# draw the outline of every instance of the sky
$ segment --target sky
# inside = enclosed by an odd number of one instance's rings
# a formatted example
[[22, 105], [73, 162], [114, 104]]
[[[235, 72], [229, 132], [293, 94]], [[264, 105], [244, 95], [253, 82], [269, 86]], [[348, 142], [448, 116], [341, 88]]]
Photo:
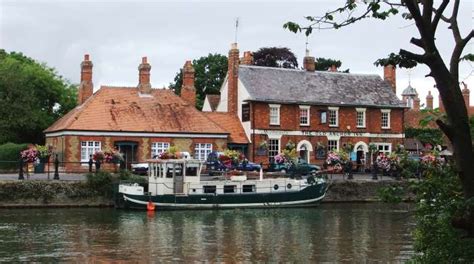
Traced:
[[[237, 42], [242, 56], [243, 51], [255, 51], [262, 47], [288, 47], [295, 53], [301, 67], [307, 41], [311, 56], [342, 60], [342, 70], [349, 68], [352, 73], [365, 73], [383, 75], [383, 69], [373, 65], [374, 61], [402, 48], [417, 52], [417, 48], [409, 43], [410, 38], [418, 35], [415, 24], [398, 16], [383, 21], [368, 19], [338, 30], [317, 30], [306, 40], [305, 34], [294, 34], [282, 28], [283, 24], [289, 20], [305, 24], [304, 16], [321, 15], [328, 11], [341, 6], [346, 0], [296, 1], [164, 1], [84, 0], [78, 1], [36, 0], [0, 0], [0, 48], [9, 51], [21, 52], [56, 69], [58, 73], [73, 83], [80, 83], [80, 64], [85, 54], [90, 54], [93, 65], [93, 80], [96, 91], [101, 85], [134, 86], [138, 84], [138, 66], [143, 56], [147, 56], [152, 67], [151, 74], [152, 86], [156, 88], [167, 87], [186, 60], [192, 60], [212, 53], [227, 54], [237, 34]], [[409, 82], [417, 89], [423, 105], [429, 89], [437, 99], [437, 91], [433, 87], [434, 79], [424, 77], [429, 72], [427, 66], [421, 65], [411, 70], [397, 69], [397, 91], [399, 95]], [[472, 29], [474, 0], [461, 0], [458, 22], [463, 35]], [[454, 46], [452, 34], [447, 28], [447, 24], [440, 22], [437, 45], [446, 62]], [[463, 62], [460, 67], [460, 81], [467, 83], [472, 90], [474, 86], [474, 64]], [[472, 40], [465, 49], [465, 53], [472, 52], [474, 48]], [[237, 17], [240, 23], [236, 33], [235, 21]], [[474, 89], [471, 98], [471, 105], [474, 104]]]

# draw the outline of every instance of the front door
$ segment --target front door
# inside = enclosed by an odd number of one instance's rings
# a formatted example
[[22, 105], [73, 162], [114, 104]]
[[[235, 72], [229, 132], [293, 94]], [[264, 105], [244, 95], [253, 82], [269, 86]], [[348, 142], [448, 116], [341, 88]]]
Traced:
[[123, 156], [125, 164], [127, 169], [131, 170], [131, 164], [136, 163], [138, 162], [136, 157], [137, 157], [136, 153], [138, 148], [138, 143], [134, 142], [115, 142], [115, 146]]
[[300, 159], [302, 162], [309, 163], [309, 159], [308, 150], [306, 146], [307, 145], [302, 145], [299, 152]]

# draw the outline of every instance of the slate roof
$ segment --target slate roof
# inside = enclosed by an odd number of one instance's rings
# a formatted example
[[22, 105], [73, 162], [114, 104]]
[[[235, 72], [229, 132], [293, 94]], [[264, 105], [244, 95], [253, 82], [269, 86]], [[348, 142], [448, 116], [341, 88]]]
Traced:
[[248, 144], [249, 142], [241, 123], [237, 116], [226, 112], [203, 112], [206, 116], [216, 124], [226, 131], [230, 133], [229, 138], [229, 143], [244, 144]]
[[418, 95], [415, 88], [414, 88], [409, 84], [403, 91], [401, 95], [404, 96], [409, 96], [414, 95], [414, 96]]
[[201, 133], [212, 134], [230, 134], [207, 118], [204, 114], [172, 92], [171, 90], [163, 89], [152, 89], [151, 95], [139, 95], [137, 87], [118, 87], [102, 86], [98, 91], [89, 98], [81, 105], [72, 110], [43, 132], [47, 133], [65, 130], [71, 130], [129, 132]]
[[320, 71], [310, 72], [303, 70], [263, 67], [257, 66], [239, 65], [239, 78], [250, 94], [248, 101], [259, 101], [279, 103], [292, 103], [318, 105], [349, 106], [358, 106], [396, 108], [406, 108], [405, 104], [397, 98], [389, 83], [383, 80], [377, 75], [355, 74], [332, 72], [324, 72]]

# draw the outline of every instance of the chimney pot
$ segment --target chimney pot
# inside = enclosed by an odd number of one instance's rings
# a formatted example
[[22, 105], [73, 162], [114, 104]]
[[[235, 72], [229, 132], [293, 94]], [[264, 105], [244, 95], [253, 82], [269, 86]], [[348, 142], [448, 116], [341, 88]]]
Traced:
[[331, 65], [330, 71], [333, 72], [337, 72], [337, 68], [336, 65]]
[[89, 54], [85, 54], [84, 57], [84, 61], [89, 61], [90, 57]]
[[253, 63], [253, 56], [251, 52], [250, 51], [246, 51], [245, 50], [244, 55], [241, 61], [241, 64], [246, 65], [252, 65]]
[[433, 109], [433, 97], [430, 90], [429, 92], [428, 90], [428, 94], [426, 98], [426, 108], [429, 109]]
[[147, 57], [145, 56], [146, 57], [142, 57], [142, 63], [144, 64], [149, 63], [147, 61]]

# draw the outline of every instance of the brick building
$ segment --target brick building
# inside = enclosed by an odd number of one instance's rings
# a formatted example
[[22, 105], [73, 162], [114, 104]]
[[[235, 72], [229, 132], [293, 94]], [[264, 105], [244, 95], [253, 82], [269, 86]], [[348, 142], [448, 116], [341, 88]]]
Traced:
[[[366, 163], [369, 144], [375, 144], [381, 152], [391, 152], [397, 145], [403, 142], [403, 129], [405, 104], [396, 97], [395, 90], [395, 68], [389, 65], [384, 68], [384, 80], [377, 75], [353, 74], [335, 72], [335, 67], [329, 72], [315, 71], [315, 59], [307, 54], [304, 60], [304, 70], [250, 66], [252, 58], [251, 52], [245, 52], [243, 58], [239, 59], [239, 51], [235, 43], [229, 52], [228, 74], [220, 91], [221, 96], [215, 111], [228, 113], [238, 116], [250, 143], [246, 152], [250, 159], [259, 162], [267, 163], [286, 146], [289, 141], [294, 143], [301, 158], [309, 162], [320, 164], [324, 161], [328, 150], [350, 147], [354, 159], [361, 164]], [[211, 102], [205, 102], [203, 111], [212, 111]], [[261, 148], [266, 144], [267, 148]]]
[[[210, 114], [218, 120], [219, 125], [210, 119], [208, 114], [197, 110], [195, 106], [194, 69], [189, 61], [185, 64], [183, 69], [184, 77], [181, 98], [168, 89], [153, 89], [150, 82], [150, 75], [151, 67], [145, 56], [139, 66], [139, 82], [137, 87], [120, 87], [102, 86], [93, 94], [92, 71], [93, 65], [86, 54], [84, 60], [81, 64], [81, 80], [78, 96], [78, 106], [45, 130], [46, 143], [53, 146], [61, 161], [71, 163], [65, 163], [68, 170], [75, 170], [86, 169], [89, 158], [95, 151], [116, 148], [123, 153], [127, 164], [144, 161], [174, 145], [181, 151], [188, 151], [196, 158], [204, 160], [209, 152], [213, 150], [224, 150], [229, 142], [249, 143], [237, 118], [226, 114]], [[222, 128], [223, 124], [233, 129]]]

